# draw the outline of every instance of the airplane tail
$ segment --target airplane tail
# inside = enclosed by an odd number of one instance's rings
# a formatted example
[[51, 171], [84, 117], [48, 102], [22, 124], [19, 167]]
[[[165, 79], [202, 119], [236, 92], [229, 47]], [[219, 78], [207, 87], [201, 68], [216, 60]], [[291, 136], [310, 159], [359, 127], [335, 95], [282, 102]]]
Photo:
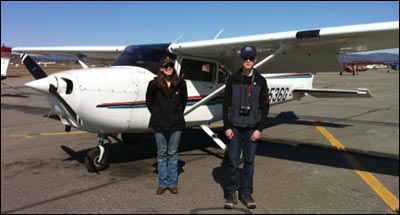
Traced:
[[1, 48], [1, 80], [5, 79], [7, 76], [7, 70], [11, 56], [11, 47], [8, 47], [4, 45], [2, 45]]
[[20, 55], [20, 59], [21, 58], [23, 63], [28, 70], [36, 80], [41, 79], [47, 77], [47, 75], [42, 69], [31, 57], [24, 53]]

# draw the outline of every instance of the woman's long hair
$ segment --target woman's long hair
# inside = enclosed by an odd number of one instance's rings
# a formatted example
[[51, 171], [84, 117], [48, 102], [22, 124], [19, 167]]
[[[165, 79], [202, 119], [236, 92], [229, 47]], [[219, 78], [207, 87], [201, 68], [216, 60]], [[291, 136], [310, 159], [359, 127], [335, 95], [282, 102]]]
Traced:
[[[162, 70], [161, 72], [161, 67], [170, 63], [174, 64], [174, 60], [169, 56], [164, 56], [166, 57], [161, 58], [159, 66], [159, 70], [157, 79], [157, 83], [161, 86], [164, 86], [165, 89], [168, 89], [168, 86], [166, 80], [166, 76]], [[173, 68], [173, 72], [171, 75], [171, 87], [175, 88], [180, 80], [175, 69], [176, 68]]]

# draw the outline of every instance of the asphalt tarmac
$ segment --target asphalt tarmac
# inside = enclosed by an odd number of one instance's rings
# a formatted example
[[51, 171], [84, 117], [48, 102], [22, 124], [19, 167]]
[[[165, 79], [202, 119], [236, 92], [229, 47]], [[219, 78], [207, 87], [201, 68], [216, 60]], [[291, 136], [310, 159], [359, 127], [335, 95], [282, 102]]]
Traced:
[[[155, 140], [151, 134], [143, 135], [136, 145], [126, 145], [112, 138], [107, 147], [110, 166], [97, 174], [86, 171], [84, 160], [87, 152], [97, 145], [97, 135], [76, 130], [66, 133], [60, 121], [47, 115], [50, 110], [45, 96], [22, 85], [33, 78], [29, 76], [13, 77], [2, 80], [1, 99], [1, 213], [42, 213], [46, 214], [61, 213], [140, 213], [153, 214], [158, 213], [179, 214], [186, 213], [197, 214], [201, 213], [248, 214], [256, 213], [312, 214], [328, 213], [343, 214], [398, 214], [399, 196], [399, 71], [384, 69], [361, 72], [354, 76], [348, 73], [340, 76], [338, 72], [318, 73], [314, 79], [314, 87], [344, 89], [369, 88], [374, 98], [366, 99], [317, 99], [309, 96], [302, 99], [271, 107], [268, 124], [259, 143], [255, 163], [254, 192], [257, 208], [250, 211], [241, 202], [231, 210], [223, 209], [223, 151], [199, 128], [188, 129], [183, 133], [179, 153], [179, 193], [175, 195], [168, 192], [156, 196], [157, 182], [157, 165]], [[223, 132], [219, 121], [211, 126], [222, 137]]]

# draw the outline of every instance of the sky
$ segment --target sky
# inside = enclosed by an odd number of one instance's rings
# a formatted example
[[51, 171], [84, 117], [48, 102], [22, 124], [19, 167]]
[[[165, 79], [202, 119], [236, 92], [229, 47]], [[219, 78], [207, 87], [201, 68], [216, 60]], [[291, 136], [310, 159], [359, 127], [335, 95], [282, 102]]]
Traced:
[[[287, 1], [272, 2], [268, 1], [222, 1], [218, 2], [210, 1], [190, 1], [186, 2], [162, 1], [147, 2], [137, 1], [130, 2], [124, 1], [112, 1], [89, 2], [73, 1], [69, 2], [33, 1], [21, 2], [1, 1], [1, 43], [11, 47], [22, 46], [68, 46], [72, 45], [83, 46], [125, 45], [163, 43], [168, 43], [177, 40], [182, 42], [213, 39], [222, 28], [223, 30], [218, 38], [223, 38], [298, 30], [305, 30], [318, 28], [399, 20], [399, 1], [394, 1], [320, 1], [301, 2]], [[395, 49], [388, 52], [398, 53], [400, 49]]]

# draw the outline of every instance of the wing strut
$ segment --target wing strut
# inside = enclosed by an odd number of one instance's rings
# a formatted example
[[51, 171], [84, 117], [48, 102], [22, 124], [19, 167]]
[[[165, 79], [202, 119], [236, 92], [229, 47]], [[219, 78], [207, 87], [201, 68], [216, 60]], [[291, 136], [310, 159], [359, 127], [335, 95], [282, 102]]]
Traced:
[[282, 43], [280, 43], [280, 48], [277, 50], [272, 54], [268, 56], [259, 62], [254, 66], [255, 69], [259, 69], [258, 68], [263, 66], [269, 61], [280, 54], [281, 54], [289, 48], [290, 47], [286, 44]]
[[200, 126], [207, 134], [208, 135], [213, 139], [213, 140], [221, 149], [225, 150], [226, 148], [226, 146], [223, 141], [219, 139], [217, 134], [216, 134], [206, 125], [202, 125]]
[[202, 99], [196, 103], [190, 108], [185, 111], [184, 114], [185, 115], [186, 115], [196, 109], [200, 106], [213, 98], [225, 89], [225, 84], [219, 88], [212, 93]]
[[85, 69], [90, 68], [80, 59], [78, 59], [78, 61], [84, 70]]

